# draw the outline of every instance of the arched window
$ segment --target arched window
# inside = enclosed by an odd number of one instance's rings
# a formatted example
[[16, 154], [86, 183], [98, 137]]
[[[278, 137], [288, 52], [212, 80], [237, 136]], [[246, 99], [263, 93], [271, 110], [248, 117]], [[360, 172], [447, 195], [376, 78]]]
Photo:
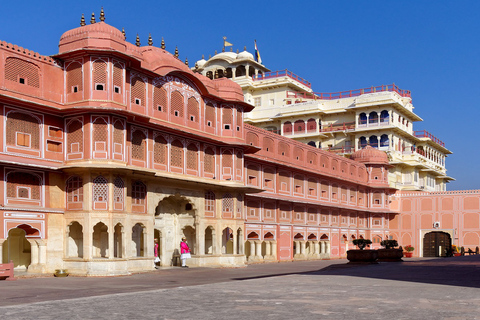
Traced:
[[309, 143], [308, 141], [308, 145], [315, 147], [316, 147], [316, 143], [314, 141], [310, 141]]
[[307, 121], [307, 131], [310, 132], [316, 132], [316, 120], [312, 118]]
[[359, 124], [366, 124], [367, 122], [367, 117], [365, 113], [361, 113], [359, 116]]
[[198, 170], [198, 150], [195, 144], [192, 143], [187, 146], [187, 169], [196, 170]]
[[362, 136], [361, 138], [360, 136], [359, 143], [359, 148], [363, 148], [367, 146], [367, 142], [366, 137]]
[[38, 119], [29, 114], [21, 112], [11, 112], [7, 114], [6, 131], [6, 141], [7, 145], [19, 146], [20, 147], [35, 149], [40, 149], [40, 124]]
[[380, 122], [383, 123], [388, 123], [389, 121], [389, 114], [387, 110], [383, 110], [380, 115]]
[[370, 136], [369, 140], [370, 146], [375, 147], [373, 148], [378, 148], [378, 140], [377, 136], [373, 135], [371, 136]]
[[145, 160], [146, 138], [145, 134], [140, 130], [135, 130], [132, 134], [132, 158], [134, 159], [141, 160]]
[[145, 204], [146, 192], [146, 186], [140, 181], [134, 181], [132, 184], [132, 204], [139, 205], [143, 205]]
[[102, 176], [97, 176], [93, 181], [93, 201], [96, 202], [107, 202], [108, 198], [108, 183], [106, 179]]
[[83, 200], [83, 179], [80, 177], [76, 176], [72, 176], [67, 180], [66, 184], [67, 202], [82, 202]]
[[371, 124], [378, 123], [378, 113], [374, 111], [373, 111], [369, 114], [369, 118], [368, 123]]
[[302, 120], [297, 120], [296, 122], [295, 120], [294, 131], [296, 133], [304, 133], [305, 131], [305, 122]]
[[225, 213], [229, 213], [233, 212], [234, 203], [233, 202], [233, 198], [231, 194], [227, 193], [223, 195], [222, 204], [222, 211]]
[[113, 184], [114, 209], [117, 210], [123, 210], [124, 196], [124, 182], [122, 178], [120, 177], [116, 177]]
[[389, 138], [387, 134], [383, 134], [381, 137], [380, 142], [380, 146], [383, 147], [388, 147], [389, 145]]
[[134, 77], [131, 81], [131, 104], [134, 105], [145, 106], [146, 101], [145, 96], [145, 91], [146, 86], [142, 79], [138, 78], [139, 77]]
[[285, 122], [283, 126], [283, 130], [284, 134], [291, 134], [292, 132], [292, 126], [291, 122], [287, 121], [288, 122]]
[[205, 194], [205, 212], [211, 214], [209, 215], [213, 216], [215, 212], [215, 194], [211, 191], [206, 191]]

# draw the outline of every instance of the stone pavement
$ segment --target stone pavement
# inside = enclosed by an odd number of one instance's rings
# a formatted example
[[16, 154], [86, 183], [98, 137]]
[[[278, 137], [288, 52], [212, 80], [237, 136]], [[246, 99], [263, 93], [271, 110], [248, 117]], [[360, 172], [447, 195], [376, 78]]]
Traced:
[[92, 278], [71, 277], [65, 278], [39, 278], [0, 282], [0, 319], [250, 319], [254, 318], [277, 319], [480, 319], [480, 255], [440, 259], [407, 259], [402, 263], [381, 263], [377, 265], [347, 265], [345, 260], [315, 261], [253, 265], [243, 268], [171, 268], [126, 277]]

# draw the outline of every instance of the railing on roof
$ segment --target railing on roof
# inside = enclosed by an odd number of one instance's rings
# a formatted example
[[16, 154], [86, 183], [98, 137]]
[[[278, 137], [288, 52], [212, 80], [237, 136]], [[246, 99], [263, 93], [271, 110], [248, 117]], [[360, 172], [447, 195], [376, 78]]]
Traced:
[[263, 74], [254, 75], [252, 78], [254, 79], [252, 80], [263, 80], [280, 77], [284, 77], [286, 76], [299, 82], [305, 85], [310, 88], [311, 88], [311, 83], [304, 79], [289, 71], [285, 69], [286, 70], [281, 70], [277, 71], [267, 72]]
[[389, 92], [395, 92], [404, 97], [411, 97], [411, 92], [408, 90], [403, 90], [394, 84], [388, 85], [375, 86], [368, 88], [359, 89], [339, 92], [333, 93], [300, 93], [289, 91], [287, 93], [287, 98], [295, 98], [312, 99], [316, 100], [318, 99], [329, 100], [359, 96], [363, 94], [388, 91]]
[[414, 136], [420, 138], [429, 138], [434, 142], [442, 146], [443, 147], [445, 147], [445, 143], [439, 139], [432, 135], [432, 134], [425, 130], [420, 130], [422, 131], [414, 131]]

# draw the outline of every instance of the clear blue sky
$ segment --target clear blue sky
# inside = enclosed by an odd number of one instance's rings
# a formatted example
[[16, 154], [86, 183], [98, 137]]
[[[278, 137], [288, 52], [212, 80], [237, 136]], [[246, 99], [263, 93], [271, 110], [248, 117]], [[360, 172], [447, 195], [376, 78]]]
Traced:
[[163, 36], [171, 53], [177, 45], [182, 61], [187, 56], [191, 66], [204, 54], [206, 58], [216, 50], [221, 51], [224, 35], [234, 46], [234, 50], [246, 47], [252, 53], [255, 38], [265, 66], [272, 70], [288, 69], [311, 82], [315, 92], [334, 92], [385, 84], [396, 83], [400, 88], [411, 90], [415, 112], [425, 120], [414, 125], [415, 130], [426, 130], [444, 141], [453, 154], [447, 158], [447, 174], [458, 180], [448, 185], [448, 190], [480, 189], [480, 146], [476, 145], [480, 115], [479, 95], [480, 87], [480, 1], [319, 1], [186, 1], [95, 1], [61, 2], [49, 0], [16, 2], [3, 0], [0, 4], [0, 39], [46, 55], [57, 54], [59, 38], [63, 32], [78, 27], [82, 12], [88, 24], [91, 13], [95, 12], [98, 21], [101, 5], [105, 10], [106, 22], [120, 29], [125, 28], [128, 41], [134, 42], [136, 34], [140, 35], [142, 45], [147, 45], [148, 33], [152, 34], [154, 45], [159, 46]]

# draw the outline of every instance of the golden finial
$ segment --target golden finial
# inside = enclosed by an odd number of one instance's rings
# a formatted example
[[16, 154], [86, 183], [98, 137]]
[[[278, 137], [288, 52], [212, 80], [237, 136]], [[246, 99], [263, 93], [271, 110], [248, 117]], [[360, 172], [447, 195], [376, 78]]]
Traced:
[[138, 34], [137, 32], [136, 41], [136, 46], [139, 47], [140, 47], [141, 43], [140, 45], [140, 39]]
[[103, 7], [101, 8], [100, 17], [100, 21], [103, 21], [101, 22], [105, 21], [105, 16]]
[[225, 47], [223, 47], [222, 50], [222, 52], [225, 52]]
[[86, 25], [84, 15], [82, 12], [81, 23], [80, 21], [80, 26], [85, 26]]
[[127, 38], [126, 37], [126, 33], [123, 27], [122, 29], [122, 33], [124, 37], [125, 41]]
[[204, 55], [202, 53], [202, 58], [204, 61]]
[[211, 55], [209, 55], [209, 59], [211, 59]]
[[216, 49], [214, 55], [217, 55], [217, 51]]
[[174, 55], [177, 59], [179, 56], [178, 47], [176, 46], [175, 52]]
[[214, 77], [216, 79], [219, 77], [218, 70], [215, 70]]
[[96, 23], [95, 19], [95, 15], [92, 11], [92, 14], [90, 22], [92, 24]]
[[153, 45], [153, 40], [150, 33], [149, 32], [148, 45], [151, 46]]
[[239, 49], [237, 49], [236, 53], [238, 54], [239, 53]]
[[194, 72], [198, 72], [198, 63], [197, 62], [195, 63]]
[[246, 51], [247, 50], [245, 45], [244, 47], [244, 51]]
[[185, 60], [185, 65], [188, 66], [189, 66], [188, 60], [187, 56]]
[[233, 52], [233, 47], [230, 47], [230, 52]]
[[166, 49], [165, 42], [162, 36], [161, 46], [162, 47], [160, 48], [165, 50]]

